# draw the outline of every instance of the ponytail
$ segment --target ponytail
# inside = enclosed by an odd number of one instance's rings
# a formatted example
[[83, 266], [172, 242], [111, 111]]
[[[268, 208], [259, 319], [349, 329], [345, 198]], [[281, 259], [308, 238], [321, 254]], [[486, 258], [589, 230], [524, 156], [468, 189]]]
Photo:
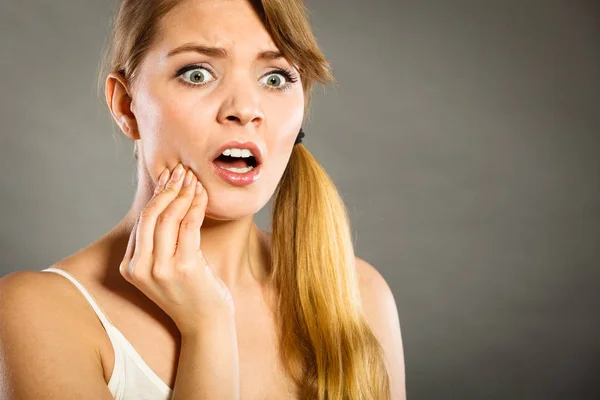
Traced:
[[293, 148], [289, 163], [276, 190], [272, 213], [272, 275], [276, 290], [281, 354], [284, 365], [298, 385], [301, 399], [336, 400], [390, 400], [389, 379], [384, 362], [384, 354], [379, 342], [368, 325], [363, 313], [348, 216], [345, 206], [332, 181], [316, 160], [301, 143]]
[[[293, 148], [289, 163], [276, 190], [272, 215], [272, 276], [276, 289], [281, 356], [285, 366], [300, 388], [300, 395], [303, 400], [390, 400], [389, 380], [384, 363], [384, 355], [380, 345], [367, 323], [363, 314], [348, 216], [344, 204], [333, 183], [315, 159], [301, 143]], [[318, 46], [311, 30], [303, 0], [260, 0], [251, 2], [276, 45], [291, 64], [297, 66], [301, 75], [306, 108], [309, 102], [313, 83], [333, 82], [329, 64]], [[107, 71], [120, 71], [133, 85], [143, 59], [159, 32], [159, 22], [182, 0], [121, 0], [114, 22], [113, 31], [101, 76], [104, 81]], [[138, 160], [137, 148], [134, 144], [134, 155]]]

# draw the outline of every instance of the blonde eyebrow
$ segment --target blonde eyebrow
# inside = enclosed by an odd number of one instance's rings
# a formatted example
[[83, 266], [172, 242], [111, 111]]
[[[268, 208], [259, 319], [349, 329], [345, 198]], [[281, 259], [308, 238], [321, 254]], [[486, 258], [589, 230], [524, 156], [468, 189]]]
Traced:
[[[218, 47], [212, 47], [195, 43], [187, 43], [170, 51], [167, 56], [168, 57], [187, 52], [193, 52], [216, 58], [224, 58], [228, 57], [228, 53], [226, 49]], [[262, 60], [274, 60], [279, 59], [284, 57], [282, 53], [278, 51], [267, 50], [261, 52], [257, 54], [257, 59]]]

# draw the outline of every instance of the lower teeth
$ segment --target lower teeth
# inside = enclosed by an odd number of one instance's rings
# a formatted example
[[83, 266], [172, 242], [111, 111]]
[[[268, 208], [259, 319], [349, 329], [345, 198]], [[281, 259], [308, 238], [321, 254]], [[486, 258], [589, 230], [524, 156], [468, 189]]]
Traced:
[[250, 171], [254, 168], [251, 166], [247, 166], [249, 167], [241, 168], [231, 168], [219, 167], [221, 168], [232, 172], [239, 173], [245, 173]]

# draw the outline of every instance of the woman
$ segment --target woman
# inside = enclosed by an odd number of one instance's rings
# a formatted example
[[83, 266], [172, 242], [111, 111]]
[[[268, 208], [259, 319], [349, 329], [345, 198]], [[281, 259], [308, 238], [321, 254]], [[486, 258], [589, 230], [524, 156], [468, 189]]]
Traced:
[[[312, 35], [300, 0], [250, 2], [241, 0], [123, 0], [116, 17], [105, 87], [106, 99], [115, 122], [135, 144], [139, 183], [131, 209], [118, 225], [96, 242], [41, 272], [25, 271], [6, 276], [0, 283], [0, 305], [3, 398], [34, 399], [96, 398], [105, 399], [405, 399], [403, 355], [396, 305], [387, 284], [372, 266], [354, 256], [346, 210], [331, 181], [301, 142], [301, 128], [313, 83], [330, 81], [328, 66]], [[259, 230], [252, 218], [274, 194], [272, 234]]]

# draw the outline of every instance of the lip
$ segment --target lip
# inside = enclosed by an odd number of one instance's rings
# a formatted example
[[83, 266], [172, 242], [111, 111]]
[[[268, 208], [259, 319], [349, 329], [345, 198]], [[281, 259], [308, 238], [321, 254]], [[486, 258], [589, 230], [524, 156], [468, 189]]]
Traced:
[[[262, 165], [262, 153], [259, 146], [252, 142], [230, 141], [221, 146], [215, 154], [213, 155], [211, 163], [216, 174], [226, 181], [235, 186], [247, 186], [256, 181], [260, 176]], [[249, 149], [252, 153], [256, 160], [257, 165], [251, 171], [244, 173], [237, 173], [223, 169], [217, 166], [214, 161], [221, 155], [224, 150], [230, 148]]]
[[215, 153], [210, 161], [212, 162], [221, 155], [223, 151], [229, 148], [249, 149], [252, 153], [256, 160], [257, 164], [257, 169], [262, 163], [262, 153], [259, 146], [253, 142], [250, 141], [246, 142], [234, 141], [230, 141], [221, 146]]
[[262, 166], [258, 165], [250, 171], [245, 173], [238, 173], [226, 170], [218, 167], [213, 161], [212, 166], [218, 176], [235, 186], [246, 186], [251, 184], [258, 180], [260, 176]]

